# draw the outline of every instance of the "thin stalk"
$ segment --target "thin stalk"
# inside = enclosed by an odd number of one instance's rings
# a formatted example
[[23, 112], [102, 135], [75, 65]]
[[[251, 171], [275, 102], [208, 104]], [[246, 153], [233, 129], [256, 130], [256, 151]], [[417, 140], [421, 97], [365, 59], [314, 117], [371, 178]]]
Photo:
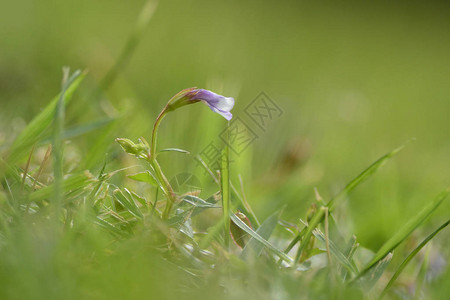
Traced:
[[312, 218], [310, 222], [309, 222], [303, 237], [296, 255], [295, 262], [296, 265], [300, 260], [303, 251], [308, 244], [311, 237], [313, 231], [324, 218], [325, 212], [325, 211], [323, 207], [319, 209], [318, 209], [315, 214]]
[[160, 124], [162, 120], [165, 116], [169, 109], [169, 104], [167, 104], [158, 116], [153, 127], [151, 140], [150, 151], [147, 158], [149, 162], [153, 168], [156, 176], [161, 185], [164, 194], [166, 195], [167, 199], [166, 205], [162, 216], [164, 220], [168, 219], [172, 209], [173, 205], [177, 201], [176, 195], [174, 191], [166, 177], [163, 173], [161, 168], [156, 158], [156, 147], [157, 131]]
[[54, 149], [53, 154], [54, 185], [54, 204], [56, 204], [56, 211], [58, 211], [60, 203], [62, 202], [63, 194], [63, 139], [62, 135], [64, 128], [65, 111], [64, 110], [64, 99], [66, 90], [68, 86], [69, 78], [69, 68], [65, 67], [63, 69], [63, 77], [61, 90], [60, 97], [57, 104], [54, 117], [53, 132], [53, 143], [52, 148]]
[[[226, 144], [223, 152], [223, 156], [221, 158], [221, 186], [222, 200], [223, 216], [229, 216], [231, 212], [230, 209], [230, 188], [229, 165], [229, 149], [228, 145], [229, 139], [229, 123], [228, 125], [226, 137]], [[224, 222], [224, 245], [227, 250], [229, 249], [230, 241], [230, 222]]]
[[168, 109], [168, 105], [166, 105], [162, 111], [161, 111], [156, 120], [152, 131], [151, 146], [149, 155], [149, 159], [152, 160], [154, 159], [155, 161], [156, 146], [157, 130], [162, 120], [165, 116], [167, 112]]
[[167, 202], [163, 213], [163, 219], [168, 219], [174, 203], [176, 202], [176, 195], [171, 186], [165, 175], [164, 175], [160, 166], [156, 159], [151, 159], [151, 161], [150, 162], [155, 171], [155, 174], [162, 187], [163, 191], [167, 198]]

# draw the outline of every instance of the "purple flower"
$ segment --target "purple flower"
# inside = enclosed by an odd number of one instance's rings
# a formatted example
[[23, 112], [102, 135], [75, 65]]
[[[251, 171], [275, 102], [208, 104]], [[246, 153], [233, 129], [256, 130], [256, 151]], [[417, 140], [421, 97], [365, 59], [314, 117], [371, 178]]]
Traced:
[[203, 89], [197, 89], [188, 93], [189, 100], [194, 101], [201, 101], [208, 105], [211, 110], [223, 116], [225, 119], [230, 120], [232, 117], [230, 110], [234, 107], [234, 98], [230, 97], [226, 97], [217, 94], [211, 91]]
[[204, 89], [190, 88], [182, 91], [177, 94], [169, 101], [167, 109], [170, 111], [176, 109], [185, 105], [192, 104], [200, 101], [208, 105], [211, 110], [221, 115], [226, 119], [229, 120], [232, 118], [232, 114], [230, 112], [234, 105], [234, 98], [230, 97], [225, 97]]

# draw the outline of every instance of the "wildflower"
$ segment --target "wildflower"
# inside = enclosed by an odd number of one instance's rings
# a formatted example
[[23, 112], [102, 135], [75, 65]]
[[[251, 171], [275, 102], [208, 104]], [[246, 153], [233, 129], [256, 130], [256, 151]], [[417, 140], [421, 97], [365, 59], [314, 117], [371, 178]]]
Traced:
[[182, 106], [195, 103], [200, 101], [204, 103], [209, 106], [211, 110], [219, 114], [229, 121], [233, 117], [230, 111], [234, 105], [234, 98], [230, 97], [226, 97], [215, 93], [211, 91], [203, 89], [190, 88], [182, 91], [173, 97], [171, 101], [169, 102], [168, 107], [169, 110], [174, 110]]

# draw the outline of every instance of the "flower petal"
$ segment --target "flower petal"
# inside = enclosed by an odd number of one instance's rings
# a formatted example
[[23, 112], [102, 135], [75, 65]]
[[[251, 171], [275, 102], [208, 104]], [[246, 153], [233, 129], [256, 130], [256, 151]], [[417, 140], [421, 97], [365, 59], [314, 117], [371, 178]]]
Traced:
[[229, 121], [232, 117], [230, 111], [233, 107], [235, 102], [234, 98], [230, 97], [226, 97], [217, 94], [208, 90], [203, 89], [193, 90], [193, 96], [189, 99], [194, 100], [199, 100], [203, 102], [209, 106], [211, 110], [221, 115]]
[[227, 111], [220, 110], [214, 107], [210, 106], [209, 106], [211, 110], [219, 114], [229, 121], [232, 117], [232, 113]]

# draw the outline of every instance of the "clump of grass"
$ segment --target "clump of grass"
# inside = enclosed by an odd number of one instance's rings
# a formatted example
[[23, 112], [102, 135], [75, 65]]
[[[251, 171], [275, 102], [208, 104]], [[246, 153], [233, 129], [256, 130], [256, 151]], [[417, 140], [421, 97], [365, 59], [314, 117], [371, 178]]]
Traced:
[[[173, 186], [166, 176], [168, 167], [158, 161], [158, 155], [190, 154], [185, 150], [174, 148], [156, 150], [157, 128], [166, 113], [192, 102], [205, 100], [197, 97], [198, 93], [207, 93], [194, 88], [181, 91], [165, 107], [156, 120], [150, 143], [144, 138], [135, 140], [116, 136], [116, 141], [126, 154], [122, 153], [111, 137], [120, 125], [120, 115], [72, 127], [66, 127], [66, 109], [86, 76], [85, 72], [77, 71], [71, 74], [65, 69], [60, 93], [17, 135], [11, 145], [1, 145], [0, 174], [0, 299], [131, 299], [135, 298], [232, 299], [250, 298], [259, 299], [329, 299], [418, 298], [428, 293], [431, 246], [422, 261], [418, 255], [424, 247], [449, 225], [450, 220], [428, 233], [420, 243], [415, 243], [411, 237], [445, 201], [449, 188], [440, 193], [399, 228], [391, 228], [391, 237], [375, 252], [365, 249], [345, 224], [336, 223], [336, 210], [350, 193], [399, 153], [404, 145], [382, 156], [348, 183], [340, 192], [326, 202], [316, 191], [316, 200], [309, 209], [295, 219], [284, 219], [285, 206], [279, 207], [264, 219], [254, 213], [244, 194], [245, 187], [239, 175], [232, 172], [229, 148], [225, 145], [217, 171], [200, 157], [194, 157], [210, 178], [208, 189], [213, 191], [205, 195], [196, 190], [187, 192]], [[116, 62], [87, 99], [96, 100], [102, 96], [126, 65], [139, 42], [156, 6], [154, 1], [147, 1], [124, 48]], [[72, 168], [67, 167], [71, 152], [66, 149], [69, 140], [75, 143], [95, 130], [96, 139], [84, 156]], [[407, 252], [403, 246], [407, 240], [414, 245]], [[228, 119], [231, 115], [227, 110], [218, 111]], [[42, 149], [46, 150], [42, 158], [37, 153]], [[241, 182], [239, 190], [232, 182]], [[412, 264], [418, 271], [408, 269]], [[105, 153], [113, 147], [112, 154]]]
[[[106, 162], [97, 161], [97, 166], [102, 166], [94, 176], [94, 169], [76, 169], [64, 173], [64, 108], [85, 76], [80, 71], [70, 75], [66, 73], [61, 93], [20, 133], [1, 160], [0, 221], [0, 273], [2, 298], [90, 298], [94, 299], [146, 297], [223, 298], [366, 298], [392, 296], [403, 291], [396, 283], [407, 265], [426, 244], [448, 225], [447, 221], [424, 239], [409, 255], [404, 257], [399, 246], [440, 207], [449, 193], [448, 189], [442, 192], [400, 228], [393, 228], [391, 238], [374, 254], [358, 246], [356, 236], [342, 230], [333, 218], [335, 209], [350, 192], [375, 174], [380, 167], [399, 153], [403, 146], [387, 153], [349, 182], [342, 191], [329, 201], [316, 201], [310, 211], [296, 221], [284, 220], [282, 207], [260, 223], [242, 194], [233, 187], [231, 178], [238, 176], [230, 171], [229, 149], [225, 147], [220, 170], [214, 170], [198, 157], [202, 166], [210, 176], [216, 192], [204, 197], [197, 193], [181, 193], [172, 187], [158, 162], [154, 138], [150, 145], [143, 137], [137, 142], [124, 138], [116, 139], [125, 152], [134, 156], [142, 171], [137, 173], [129, 172], [127, 165], [108, 170]], [[42, 165], [36, 170], [29, 169], [34, 153], [33, 149], [45, 141], [48, 132], [53, 132], [52, 172], [44, 184], [41, 172]], [[420, 274], [416, 294], [424, 291], [424, 266]], [[405, 260], [398, 266], [391, 264], [396, 255]], [[171, 147], [166, 155], [187, 151]], [[199, 219], [207, 219], [209, 226], [199, 225]], [[127, 180], [135, 181], [134, 189], [128, 186]], [[115, 179], [121, 174], [126, 174], [128, 179]], [[142, 193], [141, 185], [147, 186]]]

